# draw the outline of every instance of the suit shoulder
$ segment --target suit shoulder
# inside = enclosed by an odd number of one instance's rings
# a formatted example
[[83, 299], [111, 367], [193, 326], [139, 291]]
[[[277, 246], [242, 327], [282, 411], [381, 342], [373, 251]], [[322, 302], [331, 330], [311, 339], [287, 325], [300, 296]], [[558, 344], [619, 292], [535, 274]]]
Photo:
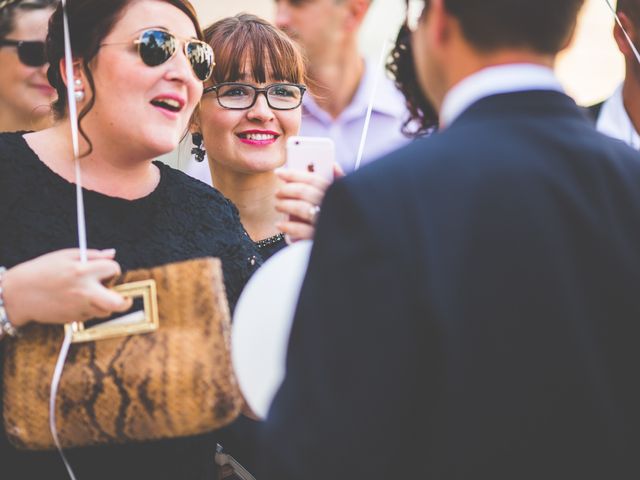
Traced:
[[[384, 189], [395, 192], [395, 196], [401, 197], [406, 189], [411, 185], [419, 185], [419, 188], [425, 188], [433, 182], [440, 182], [440, 175], [448, 170], [460, 168], [463, 163], [473, 164], [475, 157], [473, 147], [469, 145], [470, 138], [455, 132], [443, 131], [424, 138], [417, 139], [369, 164], [348, 177], [348, 182], [354, 189], [358, 189], [378, 191]], [[469, 132], [470, 136], [477, 137], [482, 135]]]
[[612, 179], [626, 175], [635, 180], [640, 177], [640, 154], [622, 143], [601, 134], [584, 118], [577, 116], [550, 124], [525, 118], [509, 120], [499, 119], [486, 122], [468, 122], [414, 142], [380, 159], [348, 177], [346, 183], [356, 196], [376, 206], [384, 201], [405, 207], [408, 201], [446, 202], [451, 197], [473, 198], [484, 193], [516, 195], [524, 188], [542, 187], [551, 183], [565, 182], [576, 183], [577, 177], [595, 179], [605, 171], [616, 172]]

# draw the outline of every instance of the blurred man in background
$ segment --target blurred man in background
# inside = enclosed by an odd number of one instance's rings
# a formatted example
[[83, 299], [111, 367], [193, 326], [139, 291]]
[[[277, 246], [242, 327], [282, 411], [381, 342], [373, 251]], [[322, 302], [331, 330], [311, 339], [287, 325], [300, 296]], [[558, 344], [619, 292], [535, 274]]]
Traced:
[[[623, 82], [606, 101], [590, 107], [590, 111], [596, 121], [597, 129], [606, 134], [625, 142], [636, 150], [640, 150], [640, 62], [634, 53], [623, 31], [616, 21], [613, 31], [614, 38], [620, 51], [625, 57], [625, 77]], [[640, 0], [618, 0], [616, 10], [621, 23], [637, 49], [640, 48]]]
[[[275, 23], [300, 43], [305, 52], [308, 62], [310, 92], [304, 99], [301, 135], [331, 137], [336, 144], [336, 159], [346, 173], [354, 170], [367, 110], [377, 79], [379, 82], [375, 94], [370, 128], [364, 150], [362, 165], [407, 143], [408, 139], [402, 135], [401, 129], [408, 115], [403, 98], [393, 84], [375, 64], [364, 60], [358, 49], [358, 33], [373, 0], [275, 0], [276, 10]], [[383, 24], [381, 31], [386, 33], [387, 27]], [[381, 46], [384, 39], [380, 37]]]

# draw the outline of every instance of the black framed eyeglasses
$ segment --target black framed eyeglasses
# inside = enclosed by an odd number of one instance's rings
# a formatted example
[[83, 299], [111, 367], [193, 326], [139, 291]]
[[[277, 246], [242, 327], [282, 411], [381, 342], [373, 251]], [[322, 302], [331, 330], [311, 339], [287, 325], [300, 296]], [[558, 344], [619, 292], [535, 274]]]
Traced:
[[306, 86], [300, 84], [286, 83], [276, 83], [259, 88], [249, 84], [232, 82], [226, 82], [205, 88], [203, 94], [215, 92], [220, 106], [227, 109], [236, 110], [243, 110], [252, 108], [255, 104], [259, 93], [264, 94], [268, 105], [271, 109], [278, 110], [292, 110], [297, 108], [301, 105], [303, 96], [306, 90]]
[[40, 67], [46, 64], [47, 62], [45, 51], [45, 43], [42, 41], [23, 41], [0, 38], [0, 47], [7, 46], [17, 47], [18, 58], [23, 65], [34, 67]]
[[[160, 65], [171, 59], [176, 53], [178, 49], [178, 42], [182, 40], [184, 48], [184, 52], [191, 66], [195, 76], [201, 81], [206, 81], [211, 75], [215, 66], [213, 50], [210, 45], [199, 40], [191, 39], [181, 40], [170, 32], [163, 30], [149, 29], [142, 32], [137, 39], [132, 42], [137, 46], [139, 56], [145, 65], [152, 67]], [[106, 43], [100, 45], [103, 46], [129, 44], [129, 42], [118, 42], [114, 43]]]

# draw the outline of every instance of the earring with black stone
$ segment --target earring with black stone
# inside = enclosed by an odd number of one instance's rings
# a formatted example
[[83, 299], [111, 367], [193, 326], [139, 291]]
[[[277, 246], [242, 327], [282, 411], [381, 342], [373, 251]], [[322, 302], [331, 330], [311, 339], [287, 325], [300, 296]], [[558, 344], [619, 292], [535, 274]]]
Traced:
[[192, 135], [192, 142], [194, 146], [191, 151], [192, 154], [197, 162], [201, 162], [205, 160], [204, 159], [206, 152], [203, 146], [203, 138], [201, 132], [193, 132]]

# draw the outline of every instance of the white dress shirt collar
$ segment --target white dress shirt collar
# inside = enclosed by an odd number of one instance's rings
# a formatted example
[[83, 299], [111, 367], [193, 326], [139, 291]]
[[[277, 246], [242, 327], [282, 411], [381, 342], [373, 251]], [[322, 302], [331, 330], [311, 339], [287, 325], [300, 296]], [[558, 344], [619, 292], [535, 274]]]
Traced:
[[543, 90], [564, 91], [550, 68], [533, 64], [509, 64], [499, 66], [489, 67], [467, 77], [454, 86], [445, 96], [440, 113], [441, 128], [445, 128], [450, 125], [469, 107], [477, 101], [485, 97], [498, 94], [534, 90]]
[[596, 127], [600, 132], [612, 137], [623, 141], [635, 149], [640, 150], [640, 135], [635, 129], [627, 112], [624, 106], [622, 92], [622, 85], [620, 85], [612, 95], [602, 106], [597, 122]]

